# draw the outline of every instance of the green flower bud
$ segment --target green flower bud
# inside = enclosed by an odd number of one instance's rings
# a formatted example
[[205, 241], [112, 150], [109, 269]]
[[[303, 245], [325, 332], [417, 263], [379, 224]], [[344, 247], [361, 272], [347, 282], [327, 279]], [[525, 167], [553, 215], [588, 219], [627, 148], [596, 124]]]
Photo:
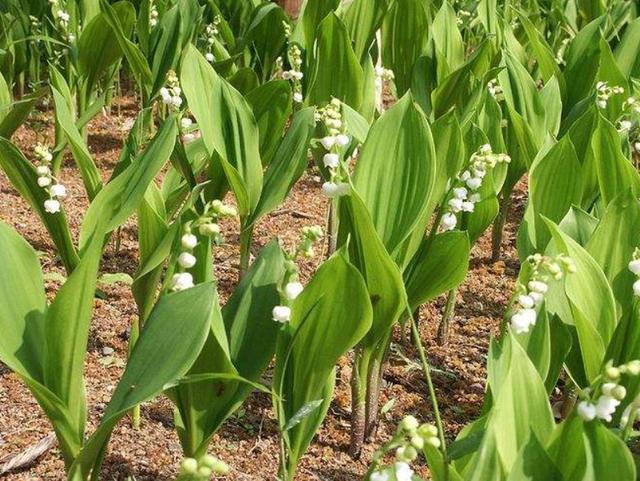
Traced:
[[417, 419], [413, 416], [411, 415], [407, 415], [402, 421], [400, 425], [401, 429], [407, 432], [412, 432], [419, 428], [419, 423]]
[[425, 439], [420, 436], [413, 436], [410, 441], [413, 447], [417, 449], [418, 450], [422, 450], [424, 446], [424, 440]]
[[424, 438], [437, 437], [438, 433], [437, 429], [434, 425], [428, 424], [424, 424], [420, 426], [418, 430], [418, 434]]
[[197, 472], [198, 468], [198, 463], [195, 459], [191, 458], [186, 458], [182, 460], [181, 465], [181, 472], [184, 474], [194, 474]]

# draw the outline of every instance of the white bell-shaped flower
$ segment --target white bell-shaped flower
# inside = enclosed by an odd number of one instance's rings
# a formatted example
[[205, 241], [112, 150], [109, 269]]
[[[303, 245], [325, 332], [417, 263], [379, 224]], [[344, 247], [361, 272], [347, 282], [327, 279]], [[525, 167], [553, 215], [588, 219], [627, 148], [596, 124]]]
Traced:
[[181, 240], [181, 244], [183, 248], [188, 249], [193, 249], [197, 244], [198, 243], [197, 238], [194, 234], [186, 233], [182, 236]]
[[332, 168], [337, 168], [339, 165], [339, 155], [335, 153], [328, 153], [324, 155], [323, 160], [325, 167]]
[[178, 273], [173, 275], [171, 285], [171, 290], [176, 291], [182, 291], [193, 287], [194, 285], [193, 277], [190, 273], [186, 272]]
[[50, 191], [51, 195], [61, 198], [62, 197], [66, 197], [66, 188], [64, 185], [60, 184], [55, 184], [51, 186]]
[[304, 287], [300, 282], [288, 282], [285, 287], [285, 294], [288, 300], [292, 300], [296, 299], [301, 292], [303, 291]]
[[55, 199], [47, 199], [44, 203], [44, 208], [47, 213], [51, 213], [52, 214], [60, 212], [61, 206], [59, 201]]
[[51, 179], [50, 177], [46, 177], [42, 176], [44, 177], [39, 177], [37, 180], [38, 185], [43, 188], [49, 186], [51, 183]]
[[633, 274], [638, 275], [640, 276], [640, 259], [636, 259], [629, 262], [628, 267], [628, 268]]
[[457, 217], [452, 213], [446, 213], [442, 216], [440, 224], [443, 229], [449, 231], [447, 230], [452, 230], [456, 227], [457, 223]]
[[289, 322], [291, 317], [291, 309], [287, 306], [275, 306], [272, 311], [272, 317], [274, 321], [282, 323]]
[[585, 421], [589, 422], [595, 419], [597, 413], [595, 405], [587, 401], [580, 401], [577, 406], [577, 414]]
[[178, 256], [178, 261], [179, 265], [186, 269], [192, 268], [196, 263], [196, 257], [192, 254], [187, 252], [183, 252]]

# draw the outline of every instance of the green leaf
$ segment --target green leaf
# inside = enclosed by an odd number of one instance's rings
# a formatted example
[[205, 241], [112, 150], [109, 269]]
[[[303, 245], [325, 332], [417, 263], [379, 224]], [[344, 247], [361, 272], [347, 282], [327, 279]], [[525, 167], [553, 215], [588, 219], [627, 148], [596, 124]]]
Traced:
[[288, 421], [284, 428], [285, 432], [290, 430], [301, 422], [305, 418], [310, 415], [313, 411], [317, 409], [322, 405], [323, 401], [322, 399], [318, 399], [320, 400], [311, 401], [302, 406]]
[[215, 151], [221, 158], [222, 166], [238, 199], [241, 216], [245, 217], [255, 209], [261, 194], [263, 176], [259, 148], [259, 130], [249, 105], [239, 92], [220, 77], [192, 44], [187, 49], [182, 62], [181, 83], [190, 108], [197, 120], [208, 152], [211, 156]]
[[405, 95], [372, 126], [366, 141], [362, 147], [353, 178], [354, 187], [361, 196], [370, 213], [375, 227], [389, 253], [395, 258], [404, 241], [415, 232], [424, 232], [430, 214], [428, 210], [436, 176], [436, 161], [434, 144], [426, 118], [413, 101], [411, 95]]
[[515, 462], [507, 478], [507, 481], [565, 481], [560, 472], [536, 436], [532, 431], [529, 440], [521, 449]]
[[[339, 99], [359, 111], [363, 98], [364, 74], [358, 58], [353, 50], [347, 29], [343, 23], [334, 13], [330, 13], [318, 26], [314, 49], [313, 62], [310, 67], [309, 82], [306, 97], [306, 103], [313, 105], [321, 105], [328, 102], [333, 98]], [[337, 76], [336, 72], [341, 72]]]
[[373, 42], [374, 42], [376, 33], [380, 27], [385, 16], [393, 0], [354, 0], [346, 6], [341, 13], [342, 20], [347, 28], [354, 45], [354, 51], [358, 59], [363, 61]]

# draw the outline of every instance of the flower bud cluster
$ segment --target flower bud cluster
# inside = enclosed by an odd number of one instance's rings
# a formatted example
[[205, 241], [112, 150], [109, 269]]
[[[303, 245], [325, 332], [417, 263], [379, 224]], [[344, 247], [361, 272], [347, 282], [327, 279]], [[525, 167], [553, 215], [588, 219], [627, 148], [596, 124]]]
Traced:
[[200, 138], [201, 134], [200, 130], [197, 130], [193, 125], [193, 120], [189, 117], [182, 117], [180, 120], [180, 129], [182, 141], [186, 144], [191, 142], [196, 139]]
[[205, 34], [207, 46], [207, 51], [204, 56], [209, 63], [213, 63], [215, 59], [214, 55], [212, 52], [212, 47], [215, 42], [216, 38], [219, 33], [219, 27], [222, 21], [220, 16], [216, 15], [213, 20], [213, 22], [207, 25], [205, 29]]
[[167, 82], [166, 87], [162, 87], [160, 90], [160, 94], [162, 99], [163, 104], [168, 106], [175, 111], [179, 110], [183, 102], [181, 95], [182, 91], [179, 84], [179, 80], [174, 70], [170, 70], [167, 74], [166, 78]]
[[303, 79], [304, 75], [302, 71], [302, 52], [298, 45], [294, 44], [290, 44], [288, 48], [288, 55], [289, 63], [291, 67], [290, 70], [285, 71], [281, 74], [283, 79], [291, 81], [293, 93], [293, 99], [295, 103], [302, 103], [303, 101], [302, 85], [301, 80]]
[[181, 463], [179, 475], [176, 481], [209, 481], [212, 475], [224, 475], [228, 474], [230, 470], [228, 465], [224, 462], [208, 454], [202, 457], [199, 461], [193, 458], [185, 458]]
[[154, 2], [150, 2], [149, 11], [149, 25], [152, 27], [158, 26], [157, 25], [159, 21], [159, 13], [157, 7]]
[[341, 112], [342, 106], [341, 101], [335, 98], [327, 105], [316, 113], [316, 120], [323, 122], [328, 134], [328, 135], [320, 139], [320, 143], [326, 152], [323, 157], [323, 164], [328, 169], [331, 179], [323, 184], [322, 189], [325, 195], [330, 198], [338, 197], [350, 194], [350, 185], [348, 181], [348, 172], [341, 166], [341, 159], [344, 149], [349, 145], [351, 140], [346, 131]]
[[39, 144], [34, 149], [35, 156], [38, 160], [38, 164], [36, 167], [36, 172], [38, 176], [37, 180], [38, 186], [45, 189], [50, 198], [44, 201], [44, 208], [47, 213], [54, 214], [60, 212], [61, 206], [59, 199], [67, 196], [65, 186], [56, 181], [52, 174], [50, 166], [53, 156], [47, 147]]
[[472, 13], [466, 10], [462, 9], [457, 11], [456, 22], [458, 26], [462, 26], [466, 21], [470, 21], [472, 19], [473, 15]]
[[507, 154], [495, 154], [489, 144], [484, 144], [479, 150], [472, 155], [466, 168], [457, 178], [446, 197], [446, 205], [443, 210], [443, 214], [440, 223], [441, 228], [446, 231], [454, 229], [458, 222], [457, 214], [464, 212], [473, 212], [475, 208], [475, 204], [481, 201], [481, 195], [477, 192], [481, 187], [488, 170], [492, 169], [499, 163], [509, 163], [511, 159]]
[[390, 82], [394, 80], [395, 76], [393, 71], [382, 66], [375, 66], [375, 86], [376, 92], [377, 106], [378, 110], [382, 112], [384, 107], [383, 102], [383, 93], [385, 82]]
[[291, 319], [291, 305], [296, 298], [302, 293], [304, 287], [299, 280], [299, 269], [296, 260], [299, 255], [308, 258], [314, 255], [313, 244], [323, 238], [323, 230], [318, 226], [303, 227], [301, 240], [298, 245], [293, 251], [285, 253], [285, 274], [279, 290], [281, 300], [280, 305], [275, 306], [272, 311], [272, 319], [276, 322], [283, 323], [288, 323]]
[[556, 53], [556, 59], [555, 57], [556, 62], [560, 65], [565, 65], [565, 61], [564, 56], [567, 47], [571, 40], [571, 38], [567, 37], [567, 38], [563, 39], [560, 45], [559, 49]]
[[628, 264], [628, 268], [637, 278], [633, 285], [633, 291], [635, 296], [640, 297], [640, 248], [635, 248], [632, 259]]
[[75, 35], [71, 32], [70, 27], [70, 14], [65, 10], [60, 5], [58, 0], [49, 0], [50, 5], [51, 3], [52, 14], [56, 24], [62, 37], [66, 39], [68, 43], [73, 43], [76, 39]]
[[193, 252], [198, 243], [198, 237], [192, 232], [197, 231], [201, 236], [211, 238], [215, 244], [219, 244], [223, 241], [221, 230], [218, 220], [222, 217], [234, 217], [238, 214], [235, 208], [224, 204], [220, 200], [215, 200], [205, 206], [205, 210], [204, 214], [194, 221], [185, 224], [183, 234], [181, 238], [181, 251], [177, 259], [177, 271], [173, 276], [171, 282], [170, 289], [174, 291], [180, 291], [194, 287], [194, 280], [192, 274], [188, 271], [196, 265], [197, 260]]
[[487, 88], [491, 96], [495, 98], [499, 102], [504, 100], [504, 93], [502, 88], [499, 84], [497, 78], [494, 78], [487, 83]]
[[616, 95], [624, 93], [624, 88], [620, 86], [609, 86], [607, 81], [599, 81], [596, 85], [596, 104], [599, 108], [603, 109], [607, 107], [608, 100], [612, 95]]
[[414, 473], [409, 464], [417, 459], [418, 453], [422, 451], [425, 446], [429, 445], [436, 449], [440, 448], [441, 444], [437, 429], [434, 425], [428, 424], [424, 424], [420, 425], [417, 419], [413, 416], [409, 415], [404, 418], [399, 425], [393, 438], [380, 449], [374, 456], [374, 463], [379, 463], [388, 451], [395, 450], [395, 462], [393, 468], [383, 468], [372, 472], [369, 478], [370, 481], [389, 481], [393, 480], [404, 481], [411, 481]]
[[[621, 375], [640, 376], [640, 360], [634, 360], [616, 367], [609, 364], [605, 369], [604, 374], [597, 385], [593, 388], [587, 388], [581, 394], [582, 399], [577, 406], [577, 414], [585, 421], [591, 421], [597, 418], [607, 422], [611, 422], [618, 406], [626, 396], [627, 392], [624, 386], [619, 383]], [[633, 406], [637, 399], [630, 404], [631, 408], [627, 414], [627, 420]]]
[[544, 302], [544, 297], [548, 289], [548, 283], [549, 277], [559, 281], [564, 275], [576, 272], [576, 266], [572, 259], [562, 253], [552, 258], [538, 254], [527, 257], [531, 272], [527, 285], [520, 284], [513, 302], [515, 310], [511, 315], [510, 320], [511, 327], [516, 334], [526, 333], [537, 322], [537, 313], [536, 308]]

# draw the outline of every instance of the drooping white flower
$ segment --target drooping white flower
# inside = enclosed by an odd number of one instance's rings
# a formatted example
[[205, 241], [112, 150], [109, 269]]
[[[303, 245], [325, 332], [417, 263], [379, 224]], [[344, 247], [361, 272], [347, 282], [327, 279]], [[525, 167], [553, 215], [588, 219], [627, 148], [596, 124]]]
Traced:
[[629, 261], [628, 268], [632, 273], [636, 275], [640, 275], [640, 259]]
[[346, 146], [349, 144], [350, 140], [349, 136], [345, 134], [340, 134], [336, 136], [336, 144], [342, 147]]
[[448, 231], [449, 230], [453, 230], [457, 224], [457, 217], [452, 213], [445, 213], [442, 217], [440, 224], [443, 229]]
[[528, 294], [534, 301], [535, 305], [538, 305], [542, 303], [544, 299], [544, 298], [543, 294], [536, 292], [531, 292]]
[[51, 195], [57, 197], [66, 197], [66, 188], [64, 185], [60, 184], [55, 184], [51, 186], [50, 191]]
[[36, 173], [40, 176], [46, 176], [50, 175], [51, 172], [49, 167], [45, 165], [38, 165], [36, 169]]
[[628, 132], [632, 127], [632, 122], [628, 120], [622, 120], [619, 122], [618, 131], [623, 132]]
[[370, 478], [369, 476], [370, 481], [391, 481], [391, 479], [390, 474], [386, 471], [376, 471], [372, 473], [371, 472]]
[[465, 170], [460, 176], [460, 180], [465, 181], [466, 181], [471, 177], [471, 173], [467, 170]]
[[193, 123], [192, 119], [188, 117], [183, 117], [180, 122], [181, 126], [182, 129], [185, 130], [191, 127]]
[[300, 282], [288, 282], [285, 287], [285, 294], [288, 300], [292, 300], [296, 299], [301, 292], [303, 291], [304, 287]]
[[282, 323], [289, 322], [291, 317], [291, 309], [287, 306], [275, 306], [272, 311], [272, 317], [274, 321]]
[[171, 283], [171, 290], [176, 291], [182, 291], [193, 287], [194, 285], [193, 277], [190, 273], [186, 272], [178, 273], [173, 275]]
[[44, 176], [42, 177], [38, 177], [37, 182], [39, 186], [44, 188], [45, 187], [49, 186], [51, 183], [51, 178], [49, 177]]
[[207, 52], [205, 55], [206, 60], [210, 63], [213, 63], [214, 61], [214, 56], [211, 52]]
[[44, 208], [47, 213], [55, 214], [56, 213], [60, 212], [60, 210], [61, 206], [59, 201], [55, 199], [47, 199], [44, 203]]
[[186, 233], [182, 236], [181, 240], [181, 244], [183, 248], [188, 249], [193, 249], [197, 244], [198, 243], [197, 238], [194, 234]]
[[529, 309], [533, 308], [535, 306], [535, 302], [533, 298], [529, 295], [520, 295], [518, 298], [518, 303], [522, 308]]
[[178, 95], [172, 96], [171, 103], [174, 107], [179, 108], [182, 104], [183, 100], [181, 99], [183, 98]]
[[325, 167], [332, 168], [337, 168], [339, 164], [339, 155], [335, 153], [328, 153], [324, 155], [323, 160]]
[[617, 407], [621, 402], [611, 396], [605, 395], [599, 397], [595, 407], [596, 409], [596, 416], [600, 419], [610, 422], [612, 419], [612, 415], [614, 414]]
[[463, 204], [463, 200], [458, 198], [453, 197], [455, 198], [450, 199], [448, 203], [449, 207], [451, 208], [453, 212], [459, 212], [462, 210]]
[[475, 208], [475, 204], [473, 202], [469, 201], [464, 201], [462, 204], [462, 211], [467, 212], [473, 212]]
[[337, 196], [338, 186], [336, 183], [332, 182], [325, 182], [322, 186], [323, 193], [327, 196], [327, 197], [332, 198]]
[[478, 177], [471, 177], [466, 180], [466, 185], [472, 190], [476, 190], [481, 186], [482, 182], [482, 178]]
[[633, 289], [634, 293], [635, 296], [640, 297], [640, 279], [636, 281], [635, 281], [633, 285]]
[[468, 192], [466, 188], [462, 187], [458, 187], [453, 189], [453, 194], [455, 198], [459, 199], [464, 200], [467, 198]]
[[330, 150], [336, 143], [337, 140], [335, 136], [327, 136], [321, 139], [321, 143], [326, 150]]
[[188, 252], [183, 252], [179, 255], [178, 260], [178, 262], [183, 268], [188, 269], [193, 267], [196, 263], [196, 259], [194, 255]]
[[303, 97], [302, 93], [298, 92], [294, 92], [293, 97], [292, 97], [294, 102], [298, 103], [302, 103], [303, 101]]
[[535, 292], [542, 294], [546, 293], [548, 289], [548, 287], [546, 283], [541, 281], [534, 281], [536, 280], [528, 282], [528, 286], [529, 290]]
[[588, 422], [593, 420], [596, 416], [597, 412], [596, 411], [596, 406], [588, 401], [580, 401], [577, 406], [577, 413], [583, 420]]
[[396, 462], [394, 466], [395, 468], [395, 475], [397, 481], [412, 481], [412, 477], [414, 472], [411, 468], [408, 463], [404, 462]]

